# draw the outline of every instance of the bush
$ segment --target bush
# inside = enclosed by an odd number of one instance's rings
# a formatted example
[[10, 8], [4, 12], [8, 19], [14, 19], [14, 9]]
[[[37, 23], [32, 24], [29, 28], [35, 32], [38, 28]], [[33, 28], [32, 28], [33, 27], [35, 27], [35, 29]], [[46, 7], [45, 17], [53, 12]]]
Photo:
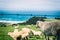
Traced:
[[43, 19], [46, 19], [46, 17], [35, 17], [35, 16], [31, 18], [25, 23], [30, 24], [37, 24], [35, 23], [39, 20], [42, 21], [46, 21]]
[[60, 20], [60, 18], [56, 18], [58, 17], [54, 18]]
[[6, 27], [8, 26], [4, 23], [0, 23], [0, 27]]

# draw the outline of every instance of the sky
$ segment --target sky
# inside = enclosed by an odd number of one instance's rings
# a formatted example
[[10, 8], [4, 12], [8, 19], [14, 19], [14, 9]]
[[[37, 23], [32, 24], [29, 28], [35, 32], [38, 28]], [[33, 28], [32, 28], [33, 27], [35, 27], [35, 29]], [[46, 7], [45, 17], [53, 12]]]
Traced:
[[60, 10], [60, 0], [0, 0], [0, 10], [17, 10], [20, 11], [18, 10], [23, 11], [49, 11]]

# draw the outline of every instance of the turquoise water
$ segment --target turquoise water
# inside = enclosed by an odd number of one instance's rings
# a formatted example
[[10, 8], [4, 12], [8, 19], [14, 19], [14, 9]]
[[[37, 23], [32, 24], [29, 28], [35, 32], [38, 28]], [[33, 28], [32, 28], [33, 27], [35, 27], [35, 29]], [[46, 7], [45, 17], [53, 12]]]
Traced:
[[[0, 18], [0, 20], [12, 21], [24, 21], [29, 19], [33, 16], [25, 16], [13, 15], [1, 15]], [[2, 16], [2, 17], [1, 18], [1, 16]]]
[[38, 17], [43, 16], [43, 17], [46, 16], [48, 18], [52, 18], [59, 17], [60, 19], [60, 11], [32, 11], [34, 12], [30, 11], [0, 11], [0, 20], [13, 21], [25, 21], [29, 19], [34, 16], [40, 16]]
[[[34, 16], [29, 16], [25, 15], [27, 16], [15, 15], [0, 15], [0, 20], [12, 21], [27, 21], [28, 20], [32, 17]], [[53, 18], [57, 16], [55, 16], [45, 16], [48, 18]], [[38, 16], [36, 17], [41, 17], [39, 16]], [[36, 15], [35, 14], [35, 16], [36, 16]]]

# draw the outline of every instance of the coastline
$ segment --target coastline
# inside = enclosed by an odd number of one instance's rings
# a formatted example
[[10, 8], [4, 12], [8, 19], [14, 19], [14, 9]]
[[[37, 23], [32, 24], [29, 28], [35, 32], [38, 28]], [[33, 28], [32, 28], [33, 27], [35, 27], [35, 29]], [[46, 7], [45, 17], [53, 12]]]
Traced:
[[12, 21], [0, 20], [0, 24], [1, 22], [4, 23], [13, 23], [11, 24], [23, 23], [27, 21]]

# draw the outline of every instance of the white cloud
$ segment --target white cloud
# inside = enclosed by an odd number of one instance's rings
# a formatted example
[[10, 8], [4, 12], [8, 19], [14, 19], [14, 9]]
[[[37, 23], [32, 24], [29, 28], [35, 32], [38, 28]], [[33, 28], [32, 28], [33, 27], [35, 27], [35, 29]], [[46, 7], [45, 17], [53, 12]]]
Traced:
[[59, 9], [60, 11], [60, 4], [59, 6], [60, 2], [60, 1], [55, 2], [57, 1], [55, 0], [56, 1], [48, 0], [0, 0], [0, 9], [13, 10], [58, 10]]

